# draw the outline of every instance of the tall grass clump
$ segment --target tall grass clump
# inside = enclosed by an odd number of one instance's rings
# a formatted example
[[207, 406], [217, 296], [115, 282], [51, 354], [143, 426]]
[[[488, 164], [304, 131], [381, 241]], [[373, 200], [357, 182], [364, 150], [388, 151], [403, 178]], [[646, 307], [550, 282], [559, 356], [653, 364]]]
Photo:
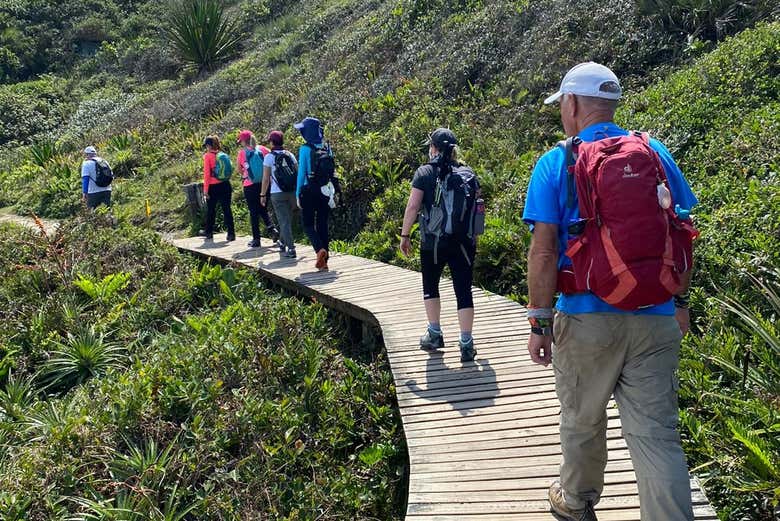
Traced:
[[225, 62], [236, 54], [243, 36], [238, 23], [228, 18], [221, 0], [185, 0], [181, 2], [172, 2], [170, 12], [163, 29], [168, 39], [174, 46], [180, 58], [185, 65], [201, 72], [214, 70], [218, 65]]

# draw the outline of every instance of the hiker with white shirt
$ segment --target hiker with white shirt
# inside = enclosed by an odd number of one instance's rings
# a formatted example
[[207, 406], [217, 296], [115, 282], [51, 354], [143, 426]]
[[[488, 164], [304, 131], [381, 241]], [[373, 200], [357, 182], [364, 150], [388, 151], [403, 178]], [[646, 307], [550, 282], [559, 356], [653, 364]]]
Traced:
[[88, 208], [93, 209], [102, 204], [109, 206], [111, 205], [111, 183], [113, 179], [113, 174], [107, 161], [98, 156], [97, 149], [93, 146], [87, 146], [84, 151], [85, 158], [81, 167], [82, 189], [82, 200]]
[[266, 154], [264, 159], [262, 187], [260, 201], [263, 206], [267, 207], [269, 195], [277, 218], [281, 237], [279, 242], [280, 252], [284, 257], [295, 258], [296, 254], [292, 231], [292, 216], [297, 206], [296, 197], [298, 163], [293, 154], [284, 148], [284, 134], [277, 129], [269, 133], [266, 139], [271, 148], [270, 153]]

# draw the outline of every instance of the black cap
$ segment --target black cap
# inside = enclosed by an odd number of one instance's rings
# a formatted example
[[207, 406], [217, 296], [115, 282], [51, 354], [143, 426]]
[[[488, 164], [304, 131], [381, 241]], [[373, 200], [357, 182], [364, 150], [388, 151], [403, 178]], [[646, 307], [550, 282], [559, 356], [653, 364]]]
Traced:
[[204, 138], [202, 146], [204, 147], [209, 146], [213, 148], [214, 146], [214, 141], [212, 137], [211, 136], [207, 136], [209, 137]]
[[448, 150], [458, 144], [456, 136], [450, 129], [444, 128], [439, 128], [430, 134], [426, 144], [432, 144], [439, 150], [444, 151]]

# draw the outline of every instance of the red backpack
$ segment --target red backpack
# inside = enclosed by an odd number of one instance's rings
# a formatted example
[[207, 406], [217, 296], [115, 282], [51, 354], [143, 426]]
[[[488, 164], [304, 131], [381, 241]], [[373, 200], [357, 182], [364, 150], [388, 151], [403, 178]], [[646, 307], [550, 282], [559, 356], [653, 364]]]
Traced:
[[568, 189], [567, 206], [574, 208], [574, 194], [578, 194], [580, 217], [577, 226], [571, 227], [566, 255], [572, 260], [573, 266], [560, 270], [558, 277], [558, 291], [569, 294], [589, 291], [609, 304], [623, 310], [632, 311], [666, 302], [680, 290], [680, 275], [692, 268], [692, 241], [699, 235], [690, 223], [677, 217], [672, 199], [664, 209], [659, 202], [658, 191], [669, 190], [668, 182], [659, 157], [649, 144], [649, 135], [633, 131], [628, 136], [613, 137], [586, 143], [577, 138], [570, 138], [562, 145], [566, 154]]

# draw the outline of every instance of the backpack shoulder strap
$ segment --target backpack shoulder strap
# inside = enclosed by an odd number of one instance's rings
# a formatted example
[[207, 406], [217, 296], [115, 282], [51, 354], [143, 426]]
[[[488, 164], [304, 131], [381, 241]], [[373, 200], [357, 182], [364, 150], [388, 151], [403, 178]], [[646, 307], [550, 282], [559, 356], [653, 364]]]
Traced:
[[574, 136], [558, 143], [558, 146], [563, 149], [565, 157], [565, 166], [567, 174], [567, 208], [572, 209], [575, 207], [574, 197], [576, 193], [575, 176], [574, 167], [576, 163], [577, 148], [583, 142], [578, 136]]

